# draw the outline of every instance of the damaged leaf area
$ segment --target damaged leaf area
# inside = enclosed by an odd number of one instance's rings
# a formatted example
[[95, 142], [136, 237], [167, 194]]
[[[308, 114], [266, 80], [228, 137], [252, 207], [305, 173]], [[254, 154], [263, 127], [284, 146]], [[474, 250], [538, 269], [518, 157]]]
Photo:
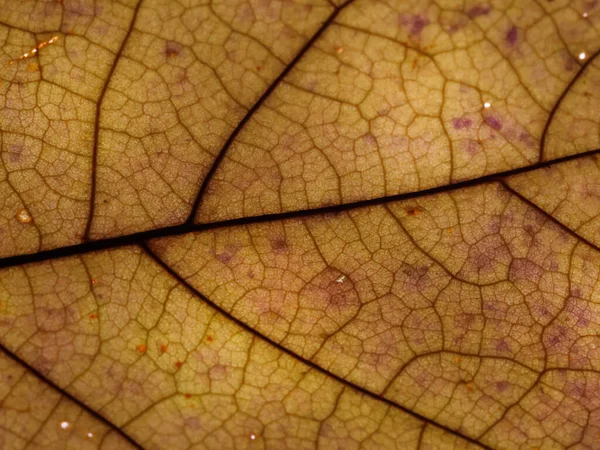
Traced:
[[600, 446], [600, 23], [600, 5], [594, 0], [431, 1], [385, 0], [0, 0], [0, 449], [63, 449], [594, 449]]

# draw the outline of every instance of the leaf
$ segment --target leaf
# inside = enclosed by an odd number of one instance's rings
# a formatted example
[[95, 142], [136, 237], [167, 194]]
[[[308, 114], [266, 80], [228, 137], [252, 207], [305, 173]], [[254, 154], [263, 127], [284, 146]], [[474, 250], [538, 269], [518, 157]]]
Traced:
[[0, 447], [5, 448], [428, 448], [596, 448], [600, 437], [600, 368], [599, 146], [600, 18], [596, 4], [584, 1], [520, 2], [294, 1], [50, 1], [0, 2], [0, 268]]

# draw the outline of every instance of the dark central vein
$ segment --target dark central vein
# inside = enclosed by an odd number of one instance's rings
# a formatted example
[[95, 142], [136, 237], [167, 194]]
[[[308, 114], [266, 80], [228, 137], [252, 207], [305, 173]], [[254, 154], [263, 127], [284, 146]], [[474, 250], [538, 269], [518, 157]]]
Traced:
[[580, 154], [568, 156], [551, 161], [541, 162], [527, 166], [502, 172], [428, 189], [338, 205], [302, 210], [231, 219], [217, 222], [196, 224], [187, 222], [182, 224], [144, 231], [116, 237], [93, 241], [89, 241], [69, 246], [27, 254], [12, 256], [0, 259], [0, 268], [12, 267], [34, 262], [43, 261], [128, 245], [137, 244], [149, 239], [181, 235], [192, 232], [197, 232], [235, 226], [239, 226], [333, 213], [338, 213], [373, 206], [385, 204], [390, 202], [417, 198], [500, 181], [507, 177], [550, 167], [554, 165], [585, 157], [591, 157], [600, 153], [600, 149], [595, 149]]

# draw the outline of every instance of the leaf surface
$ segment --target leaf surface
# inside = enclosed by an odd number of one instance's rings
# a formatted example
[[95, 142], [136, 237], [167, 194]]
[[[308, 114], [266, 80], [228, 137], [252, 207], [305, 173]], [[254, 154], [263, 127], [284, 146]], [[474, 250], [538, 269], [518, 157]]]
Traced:
[[600, 255], [598, 183], [600, 48], [598, 7], [588, 2], [323, 1], [62, 1], [0, 2], [0, 362], [3, 384], [0, 394], [0, 442], [3, 448], [444, 448], [596, 449], [600, 435]]

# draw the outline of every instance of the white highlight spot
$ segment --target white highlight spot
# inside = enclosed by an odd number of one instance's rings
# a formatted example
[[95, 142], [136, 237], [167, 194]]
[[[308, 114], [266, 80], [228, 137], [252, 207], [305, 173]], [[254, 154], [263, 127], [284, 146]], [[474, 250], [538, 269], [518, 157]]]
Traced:
[[586, 12], [585, 12], [582, 14], [583, 18], [587, 18], [588, 17], [588, 13]]
[[581, 52], [579, 55], [579, 59], [582, 60], [584, 60], [586, 58], [586, 54], [585, 52]]
[[251, 440], [255, 440], [256, 438], [255, 434], [251, 434], [250, 438]]
[[486, 109], [491, 107], [491, 104], [489, 102], [485, 102], [484, 105], [484, 106]]
[[88, 431], [87, 436], [88, 438], [92, 438], [93, 437], [93, 433], [89, 432]]
[[341, 275], [340, 277], [336, 279], [336, 282], [339, 283], [343, 283], [346, 277], [344, 276], [346, 275]]
[[67, 429], [69, 426], [70, 425], [69, 422], [65, 421], [62, 421], [60, 425], [62, 429]]

